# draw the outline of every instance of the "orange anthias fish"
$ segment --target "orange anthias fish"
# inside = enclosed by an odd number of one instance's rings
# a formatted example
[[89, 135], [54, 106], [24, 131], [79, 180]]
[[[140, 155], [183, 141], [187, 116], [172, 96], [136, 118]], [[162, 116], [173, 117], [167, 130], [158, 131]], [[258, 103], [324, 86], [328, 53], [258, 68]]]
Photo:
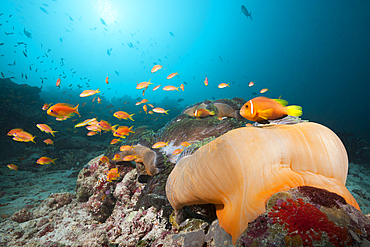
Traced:
[[60, 87], [61, 82], [60, 78], [58, 78], [56, 84], [57, 87]]
[[156, 148], [154, 149], [158, 148], [161, 148], [165, 146], [168, 146], [168, 142], [158, 142], [154, 144], [153, 144], [152, 148]]
[[112, 131], [113, 129], [110, 123], [104, 120], [101, 120], [101, 121], [97, 123], [97, 124], [101, 130], [106, 131]]
[[240, 110], [240, 115], [249, 120], [261, 123], [269, 123], [268, 119], [269, 120], [273, 120], [282, 118], [288, 115], [293, 116], [302, 116], [302, 108], [296, 105], [286, 106], [288, 103], [287, 101], [280, 99], [272, 99], [265, 97], [260, 96], [250, 100], [244, 104]]
[[210, 111], [206, 109], [204, 109], [200, 108], [202, 109], [197, 109], [194, 113], [194, 117], [199, 118], [203, 118], [208, 116], [212, 116], [216, 114], [215, 113], [214, 111]]
[[171, 79], [177, 75], [179, 75], [178, 72], [174, 72], [176, 73], [172, 73], [166, 77], [168, 78], [166, 79]]
[[208, 86], [208, 80], [207, 75], [204, 81], [204, 85], [207, 86]]
[[175, 91], [175, 90], [179, 91], [179, 88], [174, 86], [166, 86], [162, 88], [164, 89], [162, 90], [167, 91]]
[[132, 125], [129, 129], [127, 126], [119, 126], [118, 128], [114, 130], [113, 136], [118, 137], [122, 137], [130, 135], [128, 134], [131, 133], [135, 133], [135, 132], [131, 130], [133, 126]]
[[141, 101], [142, 105], [143, 103], [147, 103], [148, 101], [148, 99], [142, 99]]
[[251, 80], [251, 83], [250, 81], [248, 86], [250, 87], [254, 85], [254, 84]]
[[91, 131], [87, 133], [87, 136], [93, 136], [97, 134], [97, 132], [95, 131]]
[[45, 139], [44, 142], [45, 143], [48, 145], [53, 145], [53, 141], [50, 139]]
[[51, 127], [45, 124], [37, 124], [36, 126], [42, 131], [46, 133], [50, 133], [51, 134], [55, 137], [54, 133], [59, 131], [53, 131]]
[[183, 142], [182, 141], [181, 146], [186, 147], [190, 146], [191, 144], [187, 142]]
[[[73, 105], [66, 103], [58, 103], [52, 106], [47, 110], [47, 114], [54, 117], [58, 118], [67, 118], [74, 115], [75, 113], [79, 115], [81, 118], [81, 116], [78, 111], [78, 104], [75, 108]], [[64, 120], [66, 119], [62, 119]]]
[[111, 144], [115, 144], [121, 140], [117, 139], [112, 139], [110, 143]]
[[156, 91], [161, 85], [162, 84], [155, 86], [152, 91]]
[[143, 109], [147, 115], [147, 105], [143, 105]]
[[122, 151], [127, 151], [132, 150], [130, 149], [134, 147], [129, 145], [128, 145], [125, 145], [121, 146], [119, 150]]
[[28, 142], [33, 141], [31, 142], [37, 143], [34, 140], [34, 138], [37, 136], [34, 136], [31, 134], [27, 132], [22, 130], [23, 131], [15, 132], [13, 135], [13, 140], [18, 141], [24, 142]]
[[85, 90], [78, 96], [82, 97], [86, 97], [91, 96], [97, 93], [100, 93], [99, 88], [96, 90]]
[[42, 110], [47, 110], [50, 106], [52, 103], [49, 104], [45, 103], [42, 108]]
[[178, 149], [174, 150], [175, 151], [171, 154], [174, 155], [180, 154], [183, 150], [184, 149], [182, 149]]
[[268, 91], [268, 89], [266, 88], [263, 89], [262, 90], [261, 88], [260, 93], [264, 93]]
[[98, 104], [101, 104], [101, 98], [99, 97], [97, 97], [97, 100]]
[[110, 83], [109, 82], [108, 79], [108, 75], [105, 80], [106, 84]]
[[162, 68], [162, 66], [160, 65], [154, 65], [152, 69], [151, 68], [151, 73], [154, 73]]
[[129, 114], [126, 112], [120, 111], [118, 111], [114, 113], [113, 116], [119, 119], [129, 119], [133, 121], [135, 121], [132, 118], [132, 116], [135, 114]]
[[52, 159], [48, 157], [42, 157], [40, 158], [35, 162], [38, 164], [43, 165], [52, 163], [55, 164], [55, 163], [54, 161], [58, 158]]
[[100, 162], [103, 163], [109, 163], [109, 158], [107, 156], [103, 156], [100, 158]]
[[107, 181], [110, 182], [114, 181], [112, 180], [116, 180], [120, 177], [120, 173], [118, 172], [118, 168], [112, 168], [112, 169], [108, 171], [107, 177]]
[[23, 131], [23, 129], [17, 128], [11, 130], [6, 134], [9, 136], [13, 136], [15, 133]]
[[120, 154], [115, 154], [113, 158], [111, 159], [114, 161], [120, 160], [121, 158]]
[[155, 107], [151, 104], [147, 104], [152, 108], [153, 108]]
[[230, 87], [229, 84], [225, 83], [220, 83], [218, 86], [218, 88], [221, 88]]
[[182, 90], [183, 92], [184, 90], [184, 84], [181, 84], [180, 87]]
[[140, 89], [147, 88], [150, 84], [154, 84], [150, 82], [151, 80], [150, 78], [148, 82], [145, 82], [137, 83], [136, 89]]
[[164, 110], [163, 108], [157, 107], [155, 108], [153, 108], [153, 112], [160, 113], [164, 113], [168, 115], [168, 113], [166, 113], [170, 110]]
[[124, 157], [123, 160], [124, 161], [130, 161], [134, 160], [138, 158], [136, 155], [128, 155]]
[[13, 170], [17, 171], [18, 170], [18, 166], [14, 164], [8, 164], [7, 167]]

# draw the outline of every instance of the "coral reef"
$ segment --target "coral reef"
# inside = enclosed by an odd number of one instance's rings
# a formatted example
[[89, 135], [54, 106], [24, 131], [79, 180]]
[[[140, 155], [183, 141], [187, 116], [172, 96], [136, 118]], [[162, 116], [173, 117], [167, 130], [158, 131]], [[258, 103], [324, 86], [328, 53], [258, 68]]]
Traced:
[[[71, 163], [76, 164], [75, 156], [80, 160], [86, 159], [94, 152], [94, 157], [78, 171], [75, 193], [54, 193], [43, 201], [29, 205], [0, 221], [0, 228], [7, 230], [0, 232], [0, 246], [200, 246], [233, 246], [233, 239], [224, 229], [230, 232], [227, 225], [240, 224], [241, 234], [233, 236], [237, 246], [290, 246], [316, 244], [321, 246], [334, 245], [339, 242], [345, 246], [364, 246], [369, 243], [370, 225], [369, 219], [358, 210], [358, 205], [345, 188], [348, 165], [345, 151], [338, 138], [328, 128], [312, 123], [304, 123], [288, 126], [271, 126], [239, 128], [246, 125], [235, 112], [245, 100], [236, 98], [232, 100], [203, 101], [188, 108], [155, 133], [146, 126], [137, 127], [132, 134], [103, 150], [82, 139], [77, 140], [74, 147], [77, 152], [67, 148], [57, 151], [50, 147], [50, 151], [65, 155]], [[241, 201], [238, 207], [251, 213], [249, 218], [239, 214], [226, 214], [228, 204], [234, 197]], [[217, 115], [196, 119], [190, 114], [195, 108], [203, 108], [215, 111]], [[201, 185], [191, 190], [198, 195], [188, 200], [188, 185], [193, 182]], [[242, 171], [239, 166], [243, 164], [274, 164], [263, 168], [254, 165]], [[112, 168], [117, 169], [118, 178], [108, 181], [107, 174]], [[153, 144], [160, 141], [166, 142], [167, 146], [157, 149], [152, 148]], [[138, 155], [133, 161], [122, 161], [123, 155]], [[251, 189], [247, 197], [237, 189], [239, 187]], [[222, 193], [218, 189], [225, 182], [231, 183]], [[134, 147], [128, 151], [120, 151], [122, 144]], [[319, 150], [326, 155], [314, 156], [315, 150]], [[207, 194], [204, 198], [198, 197], [200, 190]], [[182, 153], [174, 155], [173, 151], [180, 148]], [[190, 146], [182, 147], [181, 142], [188, 142]], [[295, 140], [305, 139], [299, 146]], [[182, 192], [186, 200], [178, 199]], [[67, 136], [58, 141], [68, 142]], [[121, 155], [119, 159], [113, 159], [117, 153]], [[263, 186], [257, 182], [267, 181]], [[317, 163], [327, 166], [312, 166]], [[186, 168], [190, 171], [179, 174]], [[217, 195], [213, 199], [210, 191]], [[200, 155], [204, 150], [208, 150], [204, 155]], [[220, 196], [228, 199], [220, 201]], [[233, 141], [227, 141], [231, 135]], [[9, 197], [8, 192], [2, 197]], [[77, 156], [78, 152], [85, 158]]]

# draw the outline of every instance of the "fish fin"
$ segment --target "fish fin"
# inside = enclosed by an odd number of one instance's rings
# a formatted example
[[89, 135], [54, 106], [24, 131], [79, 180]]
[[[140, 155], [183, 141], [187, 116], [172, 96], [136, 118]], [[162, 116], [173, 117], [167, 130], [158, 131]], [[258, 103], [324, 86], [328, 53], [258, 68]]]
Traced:
[[34, 140], [36, 136], [35, 136], [30, 140], [35, 143], [36, 143]]
[[53, 158], [51, 162], [55, 165], [55, 162], [54, 162], [57, 158], [54, 159]]
[[287, 106], [288, 113], [287, 114], [291, 116], [301, 116], [302, 114], [302, 107], [300, 106], [294, 105], [290, 105], [292, 106]]
[[76, 104], [78, 105], [74, 108], [76, 113], [79, 115], [80, 118], [81, 116], [79, 113], [78, 108], [79, 104]]
[[280, 99], [272, 99], [281, 105], [285, 107], [286, 105], [287, 107], [288, 103], [286, 100], [282, 99], [278, 98]]
[[165, 112], [168, 116], [168, 113], [166, 113], [170, 110], [166, 110]]
[[96, 93], [100, 93], [99, 88], [96, 90]]
[[50, 132], [53, 136], [54, 137], [55, 137], [54, 132], [59, 132], [57, 131], [52, 131]]
[[273, 111], [273, 109], [269, 109], [265, 110], [258, 112], [258, 116], [266, 120], [268, 120], [268, 118], [272, 115]]
[[132, 116], [136, 114], [131, 114], [130, 116], [129, 114], [129, 119], [131, 119], [132, 121], [136, 121], [132, 119]]
[[210, 111], [210, 115], [215, 115], [215, 112], [214, 111]]

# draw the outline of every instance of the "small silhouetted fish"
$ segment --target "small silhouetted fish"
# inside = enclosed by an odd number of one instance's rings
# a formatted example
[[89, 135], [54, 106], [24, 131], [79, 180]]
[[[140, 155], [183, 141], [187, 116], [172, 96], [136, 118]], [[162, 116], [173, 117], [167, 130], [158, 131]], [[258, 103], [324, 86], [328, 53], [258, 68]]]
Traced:
[[215, 100], [215, 97], [212, 97], [213, 100]]
[[174, 35], [170, 30], [169, 34], [174, 37]]
[[48, 12], [42, 7], [39, 8], [45, 13], [48, 14]]
[[221, 56], [219, 56], [219, 57], [221, 61], [222, 63], [223, 61], [223, 60]]
[[94, 28], [90, 28], [90, 31], [94, 31], [98, 28], [95, 27]]
[[119, 76], [120, 75], [118, 71], [115, 70], [115, 74], [117, 74]]
[[53, 50], [49, 49], [46, 51], [49, 52]]
[[28, 79], [27, 75], [25, 73], [25, 79]]
[[44, 3], [43, 4], [44, 6], [48, 7], [50, 6]]
[[4, 45], [4, 43], [0, 43], [0, 46]]
[[110, 57], [112, 49], [112, 48], [111, 48], [107, 50], [107, 53]]
[[101, 23], [106, 26], [107, 26], [105, 21], [101, 18], [100, 19]]
[[188, 85], [187, 82], [184, 81], [183, 83], [186, 85]]
[[257, 93], [255, 92], [253, 92], [252, 95], [257, 95]]
[[177, 102], [181, 102], [185, 100], [182, 98], [181, 98], [177, 100]]
[[24, 56], [27, 57], [27, 54], [23, 51]]
[[248, 77], [244, 75], [245, 78], [249, 78]]
[[70, 15], [69, 18], [71, 21], [74, 21], [72, 17]]
[[4, 32], [8, 37], [8, 35], [12, 35], [14, 33], [12, 32], [13, 33], [8, 33], [4, 31]]
[[24, 34], [25, 34], [27, 38], [32, 38], [32, 33], [31, 33], [27, 31], [26, 30], [24, 27]]
[[18, 45], [22, 44], [26, 44], [23, 42], [17, 42]]
[[161, 59], [158, 59], [159, 62], [162, 62]]
[[195, 76], [193, 76], [193, 80], [195, 80]]

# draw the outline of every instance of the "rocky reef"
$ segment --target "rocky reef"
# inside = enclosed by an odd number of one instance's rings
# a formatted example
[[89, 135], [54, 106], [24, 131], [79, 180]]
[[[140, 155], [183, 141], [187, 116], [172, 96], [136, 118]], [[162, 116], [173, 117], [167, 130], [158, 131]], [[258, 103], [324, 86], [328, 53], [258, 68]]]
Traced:
[[[108, 147], [104, 153], [98, 153], [79, 171], [75, 193], [54, 193], [34, 207], [29, 206], [22, 209], [0, 222], [0, 246], [191, 246], [234, 246], [232, 237], [220, 225], [216, 212], [220, 204], [212, 200], [205, 204], [188, 203], [175, 212], [168, 198], [166, 187], [167, 180], [179, 161], [188, 159], [211, 142], [234, 130], [245, 126], [246, 122], [241, 119], [237, 110], [245, 101], [241, 99], [200, 102], [187, 108], [160, 130], [155, 132], [144, 126], [137, 127], [132, 134]], [[286, 190], [272, 193], [264, 203], [263, 211], [252, 220], [248, 221], [245, 229], [235, 242], [235, 246], [364, 246], [370, 243], [370, 219], [353, 206], [347, 203], [344, 197], [321, 188], [306, 186], [297, 186]], [[197, 119], [193, 117], [193, 110], [201, 108], [214, 111], [215, 115]], [[109, 180], [107, 176], [112, 169], [117, 169], [119, 175], [117, 179]], [[167, 143], [163, 147], [154, 149], [152, 145], [158, 142]], [[135, 156], [130, 162], [123, 159], [128, 155]], [[129, 150], [120, 150], [123, 145], [131, 146]], [[192, 180], [192, 173], [187, 173], [187, 179]], [[181, 153], [173, 152], [181, 148]], [[260, 130], [260, 127], [247, 127]], [[104, 156], [110, 160], [105, 162]]]

